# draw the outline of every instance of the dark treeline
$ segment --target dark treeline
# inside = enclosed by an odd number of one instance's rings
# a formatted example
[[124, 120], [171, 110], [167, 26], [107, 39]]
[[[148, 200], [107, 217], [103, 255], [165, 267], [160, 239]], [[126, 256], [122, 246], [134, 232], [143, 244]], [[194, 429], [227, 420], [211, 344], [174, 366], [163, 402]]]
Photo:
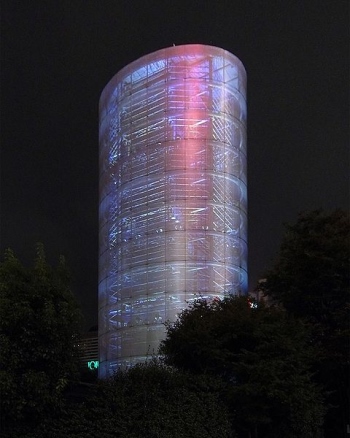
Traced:
[[187, 437], [288, 438], [347, 437], [349, 405], [349, 215], [342, 210], [327, 214], [320, 210], [300, 215], [296, 223], [287, 226], [277, 259], [258, 286], [258, 298], [233, 296], [209, 302], [199, 299], [183, 311], [175, 323], [166, 325], [167, 335], [160, 347], [159, 356], [129, 370], [120, 370], [110, 379], [99, 381], [81, 372], [79, 365], [79, 337], [80, 311], [70, 287], [70, 276], [62, 257], [55, 268], [47, 263], [42, 245], [38, 245], [34, 267], [24, 267], [11, 251], [7, 251], [0, 265], [0, 350], [1, 434], [6, 437], [42, 438], [47, 437]]

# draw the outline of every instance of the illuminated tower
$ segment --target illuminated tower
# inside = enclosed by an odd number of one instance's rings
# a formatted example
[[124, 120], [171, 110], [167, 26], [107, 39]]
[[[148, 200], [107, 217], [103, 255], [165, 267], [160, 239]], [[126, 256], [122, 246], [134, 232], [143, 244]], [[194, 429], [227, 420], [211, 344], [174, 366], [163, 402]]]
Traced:
[[247, 198], [246, 175], [246, 75], [243, 65], [235, 56], [220, 48], [201, 45], [183, 45], [160, 50], [139, 59], [122, 69], [105, 87], [100, 100], [100, 213], [99, 322], [100, 377], [104, 377], [120, 366], [128, 366], [144, 360], [156, 353], [160, 341], [165, 335], [164, 321], [175, 321], [178, 313], [195, 297], [214, 298], [228, 294], [247, 293]]

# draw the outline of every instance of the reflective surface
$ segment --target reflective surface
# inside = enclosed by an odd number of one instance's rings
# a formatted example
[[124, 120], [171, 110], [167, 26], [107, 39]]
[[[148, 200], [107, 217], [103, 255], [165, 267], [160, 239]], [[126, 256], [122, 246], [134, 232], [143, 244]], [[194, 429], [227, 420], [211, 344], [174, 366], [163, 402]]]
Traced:
[[246, 148], [246, 103], [245, 98], [246, 78], [243, 66], [237, 58], [223, 49], [199, 45], [185, 45], [161, 50], [137, 60], [120, 71], [109, 83], [103, 91], [100, 102], [100, 225], [99, 310], [100, 377], [105, 377], [119, 366], [129, 366], [156, 353], [160, 340], [165, 337], [164, 321], [174, 321], [178, 313], [195, 297], [221, 297], [229, 293], [245, 293], [247, 286], [247, 237]]

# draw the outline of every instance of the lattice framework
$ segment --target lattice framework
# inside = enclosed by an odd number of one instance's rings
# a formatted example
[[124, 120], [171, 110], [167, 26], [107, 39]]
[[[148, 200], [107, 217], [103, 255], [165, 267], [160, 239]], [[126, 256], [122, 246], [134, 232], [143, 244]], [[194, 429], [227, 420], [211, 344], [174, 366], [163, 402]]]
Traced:
[[220, 298], [229, 293], [245, 293], [247, 285], [247, 201], [246, 178], [246, 78], [243, 65], [235, 56], [219, 48], [197, 45], [187, 45], [167, 48], [143, 57], [124, 68], [112, 79], [103, 91], [100, 102], [100, 233], [99, 306], [100, 371], [102, 377], [110, 374], [116, 367], [131, 365], [156, 352], [160, 341], [164, 336], [164, 321], [174, 321], [178, 313], [195, 297]]

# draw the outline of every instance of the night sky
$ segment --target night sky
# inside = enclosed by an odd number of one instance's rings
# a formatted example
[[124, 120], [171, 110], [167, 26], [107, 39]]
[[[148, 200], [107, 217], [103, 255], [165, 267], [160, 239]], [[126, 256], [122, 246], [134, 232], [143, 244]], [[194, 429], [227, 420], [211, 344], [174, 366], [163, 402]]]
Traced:
[[50, 263], [54, 263], [61, 253], [66, 256], [74, 278], [73, 287], [86, 316], [86, 328], [97, 322], [98, 208], [98, 101], [104, 86], [123, 66], [148, 53], [174, 44], [199, 43], [222, 47], [236, 55], [245, 64], [248, 80], [249, 285], [252, 290], [276, 254], [282, 235], [282, 223], [296, 220], [298, 212], [318, 208], [349, 208], [349, 68], [348, 0], [226, 0], [207, 1], [97, 0], [21, 1], [3, 0], [1, 6], [1, 207], [0, 251], [9, 246], [27, 264], [35, 257], [35, 242], [44, 242]]

